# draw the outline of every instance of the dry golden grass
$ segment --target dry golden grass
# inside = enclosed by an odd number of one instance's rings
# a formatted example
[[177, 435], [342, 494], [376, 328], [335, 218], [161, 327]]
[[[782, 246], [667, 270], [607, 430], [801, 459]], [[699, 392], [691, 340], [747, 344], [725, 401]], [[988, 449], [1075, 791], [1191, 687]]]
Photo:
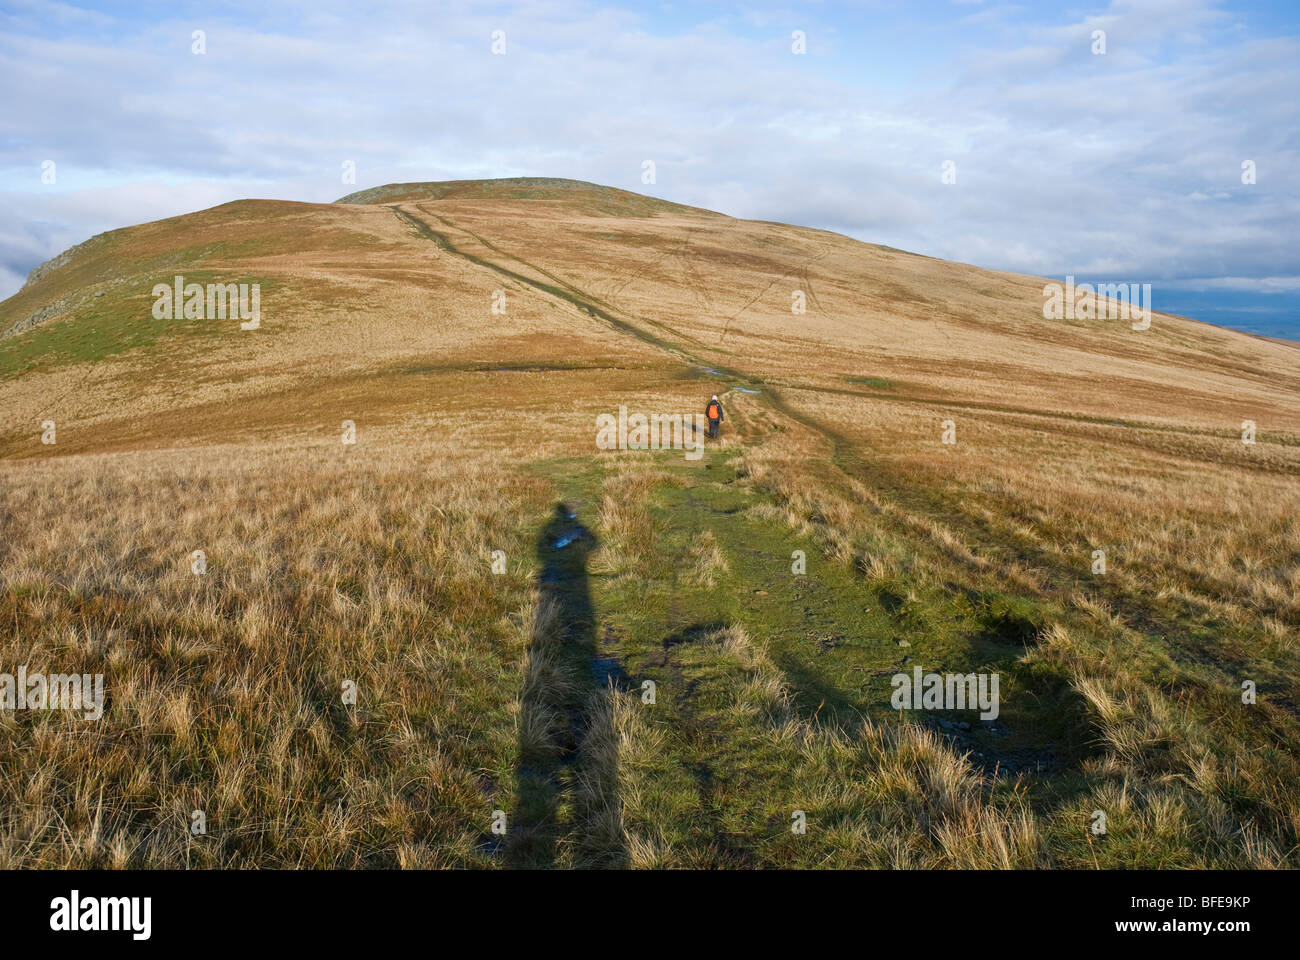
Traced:
[[[1017, 590], [1060, 618], [1022, 658], [1027, 668], [1066, 677], [1087, 709], [1101, 751], [1082, 765], [1088, 788], [1046, 819], [1058, 847], [1050, 862], [1085, 868], [1093, 863], [1061, 850], [1061, 839], [1079, 832], [1096, 809], [1108, 813], [1111, 834], [1127, 837], [1091, 853], [1111, 865], [1294, 867], [1300, 826], [1298, 693], [1300, 612], [1295, 587], [1300, 580], [1300, 486], [1294, 482], [1295, 448], [1283, 439], [1260, 437], [1257, 448], [1191, 429], [1147, 447], [1143, 431], [1080, 429], [1071, 423], [1027, 424], [998, 415], [961, 413], [956, 446], [939, 440], [944, 408], [789, 391], [786, 399], [812, 414], [840, 439], [841, 470], [816, 457], [816, 438], [787, 446], [769, 443], [746, 450], [740, 462], [749, 483], [776, 496], [770, 519], [819, 538], [828, 557], [857, 567], [868, 584], [965, 585], [981, 590]], [[1259, 686], [1259, 703], [1243, 704], [1241, 683], [1248, 680]], [[1107, 551], [1106, 573], [1092, 574], [1093, 549]]]
[[[356, 206], [248, 201], [109, 234], [0, 307], [0, 332], [50, 300], [107, 294], [0, 345], [0, 658], [5, 666], [106, 673], [109, 712], [98, 727], [62, 714], [0, 712], [0, 862], [7, 866], [458, 866], [502, 863], [488, 830], [493, 809], [514, 810], [522, 759], [575, 758], [551, 863], [611, 866], [1295, 866], [1299, 823], [1300, 382], [1295, 347], [1157, 314], [1148, 332], [1106, 319], [1070, 324], [1042, 319], [1042, 281], [931, 260], [814, 231], [608, 197], [523, 199], [483, 190]], [[563, 484], [596, 470], [587, 520], [601, 542], [590, 571], [602, 586], [663, 593], [663, 528], [652, 498], [679, 478], [653, 457], [596, 452], [594, 415], [618, 409], [692, 413], [716, 389], [730, 415], [713, 459], [735, 455], [749, 516], [808, 538], [870, 591], [888, 590], [912, 608], [937, 591], [998, 589], [1037, 606], [1052, 622], [1017, 666], [1061, 679], [1094, 743], [1068, 784], [1029, 799], [1026, 786], [991, 781], [949, 744], [913, 724], [837, 728], [791, 708], [791, 680], [740, 623], [667, 655], [663, 667], [693, 677], [708, 702], [681, 704], [682, 729], [665, 728], [624, 689], [592, 690], [557, 640], [565, 618], [538, 588], [536, 531]], [[264, 279], [263, 330], [151, 328], [149, 288], [185, 271]], [[734, 577], [737, 557], [701, 528], [680, 559], [684, 583], [707, 590]], [[80, 327], [112, 317], [142, 345], [94, 352]], [[741, 745], [747, 762], [704, 786], [683, 782], [682, 762], [723, 769]], [[795, 840], [787, 827], [795, 803], [820, 810], [818, 829]], [[1112, 836], [1095, 848], [1081, 834], [1094, 808], [1109, 811]], [[761, 830], [735, 813], [741, 791], [763, 798]], [[1261, 702], [1243, 710], [1240, 681], [1258, 682]], [[357, 447], [339, 444], [342, 420], [357, 423]], [[58, 444], [39, 443], [43, 419], [58, 422]], [[206, 812], [208, 836], [189, 833], [191, 811]], [[340, 702], [342, 680], [357, 681], [357, 706]], [[207, 551], [208, 573], [190, 573], [192, 550]], [[493, 549], [507, 552], [508, 573], [490, 574]], [[1240, 443], [1242, 420], [1258, 423], [1257, 443]], [[807, 314], [791, 314], [793, 291], [807, 295]], [[956, 423], [957, 444], [941, 443], [943, 421]], [[1093, 551], [1106, 551], [1106, 574], [1092, 574]], [[575, 710], [587, 735], [570, 744]]]
[[[769, 866], [899, 869], [932, 868], [1002, 869], [1048, 865], [1044, 843], [1028, 805], [1018, 793], [1003, 790], [991, 795], [989, 783], [934, 733], [913, 725], [894, 727], [865, 722], [849, 730], [802, 718], [792, 709], [787, 680], [741, 626], [732, 625], [700, 639], [684, 656], [683, 669], [723, 705], [713, 716], [713, 736], [732, 744], [743, 742], [751, 761], [744, 777], [751, 779], [749, 805], [759, 809], [754, 819], [785, 824], [758, 839], [762, 863]], [[673, 777], [662, 762], [664, 734], [644, 722], [645, 712], [629, 711], [619, 758], [619, 784], [627, 846], [633, 865], [648, 868], [696, 866], [716, 856], [690, 835], [674, 843], [664, 835], [671, 818], [655, 788]], [[790, 830], [793, 810], [804, 810], [809, 822], [806, 834]]]
[[[529, 627], [529, 549], [519, 532], [541, 508], [540, 488], [476, 462], [306, 448], [295, 451], [218, 448], [197, 452], [65, 459], [5, 471], [0, 582], [3, 586], [4, 664], [38, 670], [105, 674], [106, 718], [96, 726], [60, 712], [3, 712], [3, 861], [6, 866], [263, 866], [450, 865], [480, 863], [495, 782], [508, 782], [516, 738], [511, 712]], [[490, 574], [493, 549], [507, 552], [508, 574]], [[207, 836], [189, 833], [195, 809], [206, 813]], [[190, 554], [206, 552], [206, 574], [191, 573]], [[357, 684], [356, 706], [343, 703], [343, 681]]]
[[710, 587], [714, 586], [719, 575], [729, 572], [730, 568], [725, 555], [719, 546], [714, 535], [711, 531], [706, 530], [699, 533], [688, 548], [687, 557], [691, 565], [688, 575], [691, 581], [701, 586]]

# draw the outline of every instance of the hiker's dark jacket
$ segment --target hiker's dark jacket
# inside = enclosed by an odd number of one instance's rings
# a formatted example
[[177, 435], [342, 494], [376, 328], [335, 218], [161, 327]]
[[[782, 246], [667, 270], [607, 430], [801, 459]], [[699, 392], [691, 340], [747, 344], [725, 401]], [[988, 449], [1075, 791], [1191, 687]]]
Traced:
[[710, 406], [716, 406], [718, 414], [716, 420], [720, 422], [725, 420], [725, 415], [720, 401], [715, 401], [711, 400], [706, 405], [705, 413], [707, 418], [708, 416], [708, 411]]

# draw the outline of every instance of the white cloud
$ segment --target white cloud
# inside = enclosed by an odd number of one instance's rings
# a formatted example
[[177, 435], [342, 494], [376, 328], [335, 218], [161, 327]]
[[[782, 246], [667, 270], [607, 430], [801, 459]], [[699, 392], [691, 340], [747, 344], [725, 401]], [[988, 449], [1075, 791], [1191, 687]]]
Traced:
[[1228, 277], [1187, 279], [1178, 284], [1178, 288], [1199, 292], [1222, 290], [1238, 292], [1250, 292], [1270, 294], [1283, 294], [1300, 292], [1300, 276], [1282, 276], [1278, 277]]
[[[1296, 189], [1300, 41], [1233, 30], [1214, 4], [1197, 0], [1159, 0], [1149, 3], [1115, 2], [1098, 14], [1024, 20], [996, 5], [978, 11], [996, 23], [958, 28], [964, 55], [958, 62], [927, 62], [923, 36], [910, 52], [928, 85], [884, 91], [865, 87], [834, 64], [789, 54], [786, 10], [747, 18], [737, 34], [724, 16], [671, 28], [633, 13], [584, 4], [446, 5], [436, 15], [414, 5], [381, 3], [363, 17], [352, 4], [303, 4], [267, 14], [257, 7], [206, 16], [84, 26], [66, 9], [67, 30], [45, 32], [27, 12], [12, 13], [0, 34], [0, 82], [10, 93], [0, 132], [0, 295], [11, 293], [16, 275], [92, 233], [252, 195], [321, 201], [391, 180], [534, 174], [588, 179], [639, 191], [642, 159], [658, 164], [657, 195], [738, 215], [825, 227], [876, 242], [984, 266], [1050, 275], [1103, 271], [1121, 280], [1287, 278], [1299, 272], [1300, 202]], [[822, 18], [796, 24], [852, 61], [865, 35]], [[59, 187], [40, 187], [40, 161], [59, 161]], [[1097, 25], [1108, 31], [1108, 53], [1092, 56], [1089, 35]], [[208, 55], [190, 54], [190, 30], [207, 29]], [[490, 33], [506, 29], [508, 55], [491, 55]], [[1239, 183], [1243, 159], [1257, 161], [1258, 184]], [[345, 158], [358, 164], [357, 187], [339, 182]], [[939, 182], [944, 160], [957, 164], [957, 184]]]

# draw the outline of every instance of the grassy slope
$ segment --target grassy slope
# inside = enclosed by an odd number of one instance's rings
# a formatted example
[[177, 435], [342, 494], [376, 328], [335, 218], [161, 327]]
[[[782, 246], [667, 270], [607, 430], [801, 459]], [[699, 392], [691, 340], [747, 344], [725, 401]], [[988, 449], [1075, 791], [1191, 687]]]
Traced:
[[[1297, 387], [1292, 348], [1162, 316], [1142, 338], [1110, 320], [1050, 325], [1037, 316], [1041, 284], [779, 225], [751, 224], [576, 183], [531, 182], [394, 186], [335, 207], [251, 201], [112, 234], [0, 307], [0, 328], [39, 302], [128, 277], [97, 303], [0, 345], [7, 451], [4, 577], [9, 661], [105, 668], [111, 689], [108, 726], [90, 735], [61, 716], [6, 715], [8, 796], [8, 863], [573, 865], [1295, 865], [1297, 828]], [[735, 433], [697, 465], [675, 454], [592, 456], [592, 416], [609, 409], [694, 410], [707, 392], [741, 384], [760, 393], [726, 395]], [[163, 328], [142, 320], [158, 272], [267, 277], [266, 334], [251, 342], [226, 329]], [[1004, 713], [993, 725], [958, 715], [891, 714], [888, 675], [917, 663], [927, 670], [998, 670]], [[570, 503], [593, 539], [567, 553], [554, 548], [556, 502]], [[332, 702], [332, 685], [359, 671], [368, 699], [351, 713]], [[184, 560], [196, 542], [208, 547], [214, 574], [197, 594]], [[197, 842], [184, 831], [185, 811], [210, 807], [213, 837]], [[61, 423], [57, 447], [36, 444], [32, 422], [49, 414]], [[1261, 423], [1258, 445], [1239, 444], [1236, 425], [1247, 415]], [[337, 445], [340, 420], [361, 424], [357, 450]], [[791, 319], [789, 287], [808, 292], [809, 314]], [[506, 577], [483, 572], [495, 548], [511, 557]], [[1088, 573], [1097, 544], [1112, 557], [1106, 578]], [[1260, 705], [1240, 705], [1241, 678], [1260, 683]], [[940, 445], [939, 421], [956, 418], [960, 443]], [[1095, 809], [1110, 818], [1105, 838], [1085, 832]], [[488, 828], [495, 809], [511, 818], [505, 842]], [[499, 288], [511, 303], [506, 318], [486, 309]], [[789, 572], [794, 549], [807, 551], [807, 575]], [[640, 704], [643, 680], [659, 684], [655, 706]], [[808, 813], [807, 835], [789, 831], [795, 808]], [[262, 689], [260, 718], [249, 712], [247, 685]]]

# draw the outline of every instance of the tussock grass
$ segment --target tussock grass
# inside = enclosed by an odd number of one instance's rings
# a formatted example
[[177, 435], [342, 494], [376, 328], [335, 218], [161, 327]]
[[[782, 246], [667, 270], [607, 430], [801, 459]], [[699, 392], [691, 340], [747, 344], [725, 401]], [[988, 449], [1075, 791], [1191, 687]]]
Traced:
[[[1007, 429], [959, 456], [911, 457], [905, 474], [893, 467], [846, 462], [841, 479], [799, 447], [766, 444], [745, 450], [740, 466], [747, 483], [776, 501], [764, 515], [820, 542], [828, 558], [853, 565], [865, 586], [892, 598], [903, 621], [944, 600], [925, 586], [962, 587], [973, 597], [1008, 597], [970, 613], [995, 628], [1014, 623], [1036, 624], [1012, 672], [1061, 692], [1040, 702], [1038, 722], [1073, 729], [1084, 755], [1077, 775], [1048, 776], [1032, 804], [1009, 817], [1037, 838], [1027, 847], [1005, 830], [1007, 854], [985, 862], [1069, 866], [1264, 867], [1297, 864], [1300, 815], [1295, 698], [1294, 607], [1294, 484], [1244, 485], [1242, 468], [1217, 466], [1183, 474], [1172, 459], [1160, 463], [1162, 480], [1122, 490], [1116, 485], [1126, 469], [1151, 475], [1157, 467], [1139, 455], [1101, 470], [1095, 448], [1076, 447], [1076, 464], [1062, 454], [1047, 462], [1020, 432]], [[952, 777], [922, 777], [914, 770], [898, 799], [915, 790], [943, 809], [952, 793]], [[1106, 545], [1110, 564], [1105, 576], [1089, 576], [1092, 544]], [[1088, 841], [1084, 832], [1098, 809], [1108, 816], [1108, 833]], [[1268, 689], [1253, 706], [1241, 703], [1243, 679]], [[827, 506], [811, 511], [812, 491]], [[892, 746], [902, 751], [910, 732]]]
[[[797, 715], [786, 678], [741, 626], [733, 624], [700, 638], [681, 651], [679, 664], [695, 690], [690, 702], [675, 705], [688, 713], [650, 733], [644, 720], [633, 726], [619, 765], [625, 823], [634, 866], [655, 867], [729, 863], [734, 856], [749, 866], [918, 868], [923, 867], [1006, 868], [1045, 865], [1044, 841], [1024, 797], [986, 781], [969, 763], [930, 732], [909, 723], [898, 727], [865, 721], [847, 729]], [[717, 834], [702, 827], [668, 841], [678, 806], [664, 797], [666, 784], [699, 793], [698, 768], [707, 766], [713, 773], [696, 804], [731, 832], [724, 852], [719, 851]], [[802, 835], [792, 831], [794, 812], [802, 810], [809, 828]], [[745, 783], [743, 792], [727, 788], [734, 777]], [[657, 803], [649, 799], [653, 784], [659, 784]], [[743, 760], [733, 752], [738, 743], [745, 743]]]
[[602, 548], [597, 559], [598, 567], [609, 572], [632, 574], [644, 573], [656, 559], [655, 554], [659, 536], [659, 524], [652, 517], [647, 503], [651, 492], [668, 478], [664, 472], [645, 462], [635, 459], [629, 459], [622, 462], [616, 471], [606, 478], [603, 484], [597, 519], [602, 539]]
[[[0, 345], [0, 656], [5, 667], [105, 674], [108, 713], [94, 726], [63, 713], [0, 711], [0, 866], [1142, 867], [1296, 867], [1300, 848], [1300, 647], [1300, 388], [1293, 347], [1160, 316], [1141, 337], [1112, 322], [1044, 323], [1040, 280], [986, 272], [792, 227], [751, 223], [598, 190], [530, 184], [390, 189], [336, 206], [251, 201], [104, 235], [2, 305], [0, 331], [58, 300], [67, 312]], [[930, 717], [884, 713], [890, 672], [917, 664], [1002, 675], [1001, 727], [956, 733]], [[694, 412], [712, 391], [725, 396], [729, 421], [703, 458], [595, 453], [593, 416], [620, 406]], [[205, 321], [158, 327], [141, 292], [173, 275], [263, 280], [263, 329], [250, 338]], [[539, 582], [549, 550], [538, 533], [560, 490], [578, 500], [599, 547], [585, 561], [586, 608]], [[597, 654], [633, 675], [607, 687], [592, 680]], [[791, 325], [788, 285], [808, 293], [809, 312]], [[339, 451], [341, 420], [358, 423], [359, 447]], [[57, 420], [58, 446], [41, 446], [37, 425]], [[509, 814], [509, 837], [488, 833], [493, 810]], [[643, 677], [660, 684], [656, 705], [636, 695]], [[1242, 419], [1259, 421], [1258, 443], [1240, 443]], [[788, 573], [794, 549], [807, 551], [807, 574]], [[190, 573], [192, 550], [207, 551], [207, 574]], [[491, 311], [490, 292], [505, 286], [508, 311]], [[1107, 815], [1106, 835], [1086, 833], [1096, 810]], [[208, 834], [190, 832], [192, 811], [206, 812]], [[342, 681], [357, 682], [357, 705], [342, 703]], [[492, 550], [506, 552], [506, 573], [491, 574]], [[943, 421], [956, 423], [957, 444], [940, 442]], [[790, 832], [794, 810], [807, 815], [808, 833]], [[1242, 703], [1242, 682], [1256, 683], [1258, 703]]]
[[[495, 784], [507, 779], [514, 748], [510, 709], [524, 642], [509, 619], [527, 595], [520, 530], [537, 491], [470, 463], [343, 462], [327, 454], [229, 456], [217, 450], [195, 456], [99, 458], [91, 472], [73, 458], [10, 476], [3, 488], [4, 549], [0, 556], [5, 668], [105, 674], [106, 713], [98, 724], [59, 711], [2, 711], [0, 860], [6, 867], [249, 866], [319, 867], [467, 865], [486, 862], [479, 849]], [[493, 577], [487, 556], [495, 548], [516, 559], [515, 572]], [[207, 574], [192, 574], [189, 557], [196, 548], [207, 552]], [[189, 831], [195, 809], [206, 814], [207, 835]], [[358, 687], [355, 707], [341, 700], [345, 679]]]
[[687, 557], [691, 565], [688, 574], [689, 579], [698, 586], [710, 587], [714, 586], [719, 575], [729, 572], [730, 568], [725, 555], [719, 546], [716, 538], [711, 531], [705, 530], [700, 532], [693, 540], [687, 551]]

